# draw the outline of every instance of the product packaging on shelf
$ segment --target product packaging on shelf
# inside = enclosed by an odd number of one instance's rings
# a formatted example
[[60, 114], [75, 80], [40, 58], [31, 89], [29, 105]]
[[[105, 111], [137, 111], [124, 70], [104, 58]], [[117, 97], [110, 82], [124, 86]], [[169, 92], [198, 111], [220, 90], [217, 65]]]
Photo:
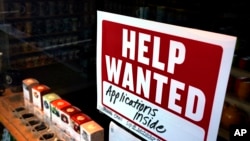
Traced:
[[47, 94], [49, 93], [51, 89], [46, 85], [42, 84], [38, 84], [38, 85], [33, 86], [31, 90], [32, 94], [33, 106], [33, 110], [34, 114], [35, 114], [40, 118], [42, 119], [43, 115], [43, 103], [42, 99], [43, 95]]
[[59, 126], [61, 122], [61, 116], [60, 116], [62, 112], [61, 109], [65, 108], [66, 107], [71, 106], [71, 104], [65, 100], [61, 99], [58, 99], [51, 102], [51, 123], [54, 125], [59, 127]]
[[70, 129], [70, 135], [72, 139], [73, 140], [80, 141], [80, 126], [83, 124], [88, 122], [92, 120], [89, 116], [81, 112], [82, 113], [73, 114], [75, 115], [71, 116]]
[[43, 109], [43, 104], [42, 97], [47, 94], [50, 93], [50, 89], [51, 90], [47, 85], [41, 84], [39, 84], [32, 87], [32, 93], [33, 105], [41, 109], [42, 111]]
[[104, 141], [104, 130], [99, 124], [92, 120], [93, 121], [90, 121], [81, 125], [80, 127], [81, 141]]
[[51, 110], [51, 105], [50, 103], [55, 100], [60, 99], [62, 98], [57, 94], [55, 93], [49, 93], [45, 95], [43, 95], [43, 108], [44, 118], [45, 122], [50, 123], [51, 121], [51, 112], [50, 108]]
[[60, 118], [61, 116], [61, 121], [59, 126], [65, 133], [70, 134], [70, 120], [72, 115], [73, 117], [73, 115], [81, 112], [81, 110], [80, 109], [76, 107], [71, 105], [71, 106], [66, 107], [61, 109], [61, 113]]
[[[80, 108], [76, 107], [66, 100], [61, 98], [57, 93], [52, 92], [50, 87], [44, 84], [39, 83], [36, 79], [31, 78], [23, 79], [23, 94], [24, 102], [25, 106], [23, 108], [25, 112], [24, 114], [21, 114], [20, 110], [22, 110], [21, 108], [15, 109], [14, 115], [20, 118], [22, 122], [37, 138], [44, 139], [49, 135], [53, 134], [49, 140], [52, 139], [58, 138], [66, 140], [85, 141], [104, 141], [104, 130], [99, 124], [94, 121], [86, 114], [82, 112]], [[25, 114], [35, 115], [27, 118]], [[24, 115], [26, 117], [20, 117]]]
[[32, 87], [39, 84], [38, 80], [37, 80], [33, 78], [26, 78], [28, 79], [24, 79], [22, 82], [23, 91], [24, 103], [25, 107], [30, 110], [30, 108], [34, 107], [33, 106], [32, 101], [32, 94], [31, 90], [32, 92]]

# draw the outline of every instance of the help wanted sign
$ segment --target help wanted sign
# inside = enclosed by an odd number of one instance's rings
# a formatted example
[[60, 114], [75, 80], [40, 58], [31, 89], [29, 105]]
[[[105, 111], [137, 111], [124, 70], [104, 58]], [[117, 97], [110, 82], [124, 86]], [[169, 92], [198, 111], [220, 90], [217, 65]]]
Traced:
[[230, 36], [166, 24], [135, 18], [104, 12], [98, 10], [97, 33], [97, 92], [98, 96], [97, 107], [98, 109], [136, 134], [147, 140], [152, 141], [164, 140], [165, 141], [207, 141], [216, 140], [218, 133], [220, 118], [224, 101], [228, 78], [230, 71], [236, 41], [236, 37]]

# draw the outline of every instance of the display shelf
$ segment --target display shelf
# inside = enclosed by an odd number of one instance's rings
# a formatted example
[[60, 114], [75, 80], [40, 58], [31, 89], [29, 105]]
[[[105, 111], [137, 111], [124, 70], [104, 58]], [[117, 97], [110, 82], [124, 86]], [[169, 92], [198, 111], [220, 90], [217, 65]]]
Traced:
[[5, 20], [13, 22], [14, 21], [20, 21], [25, 20], [23, 21], [27, 20], [40, 19], [42, 20], [45, 19], [63, 18], [72, 17], [72, 16], [74, 17], [78, 17], [83, 16], [79, 13], [80, 14], [73, 14], [65, 13], [63, 14], [58, 15], [44, 16], [30, 16], [14, 17], [6, 17]]
[[[12, 93], [8, 88], [4, 94], [4, 96], [0, 97], [0, 105], [1, 103], [0, 109], [1, 113], [0, 114], [0, 118], [1, 122], [9, 132], [13, 135], [15, 139], [18, 139], [18, 141], [39, 140], [42, 140], [49, 136], [58, 141], [70, 140], [70, 136], [63, 132], [58, 128], [54, 126], [51, 126], [51, 124], [44, 121], [41, 117], [37, 117], [37, 116], [33, 114], [31, 110], [27, 110], [24, 106], [23, 99], [23, 94], [21, 93]], [[23, 114], [30, 114], [30, 113], [34, 115], [34, 116], [25, 119], [23, 118]], [[19, 108], [22, 107], [24, 108], [20, 111], [16, 111], [15, 113], [15, 109]], [[35, 120], [39, 121], [35, 123], [34, 122]]]
[[235, 76], [236, 77], [250, 77], [250, 72], [249, 72], [245, 70], [240, 69], [235, 67], [232, 67], [231, 70], [231, 75]]
[[230, 136], [228, 131], [226, 129], [220, 128], [219, 131], [218, 135], [227, 141], [231, 140], [229, 139], [230, 137], [228, 136]]
[[32, 133], [27, 130], [26, 126], [24, 126], [22, 122], [17, 118], [13, 115], [12, 111], [12, 107], [18, 107], [24, 104], [22, 103], [21, 99], [21, 97], [20, 93], [11, 94], [13, 93], [8, 89], [5, 90], [4, 96], [0, 97], [0, 105], [1, 103], [0, 110], [0, 116], [2, 124], [7, 128], [14, 137], [15, 138], [21, 141], [26, 141], [30, 139], [35, 139]]
[[250, 103], [246, 101], [240, 100], [236, 97], [235, 96], [227, 95], [225, 99], [225, 101], [237, 106], [238, 107], [243, 110], [250, 116]]
[[[231, 94], [227, 94], [225, 98], [225, 102], [229, 103], [230, 105], [235, 106], [241, 110], [244, 111], [245, 114], [247, 118], [246, 121], [247, 123], [245, 124], [249, 124], [250, 118], [250, 103], [246, 101], [241, 100]], [[219, 131], [219, 135], [229, 141], [230, 139], [230, 134], [228, 129], [224, 129], [223, 127], [220, 127]]]
[[[15, 49], [11, 55], [12, 57], [15, 56], [24, 55], [37, 53], [42, 52], [49, 51], [47, 50], [59, 49], [71, 47], [74, 48], [78, 46], [78, 48], [81, 43], [81, 45], [83, 44], [91, 41], [91, 39], [88, 39], [79, 41], [72, 42], [68, 42], [59, 44], [51, 45], [43, 47], [37, 47], [33, 44], [27, 45], [31, 47], [28, 49], [19, 49], [15, 48]], [[15, 50], [22, 50], [20, 51], [16, 52], [18, 51]], [[29, 44], [28, 42], [27, 44]]]
[[[226, 101], [230, 103], [231, 104], [233, 104], [239, 106], [239, 108], [240, 108], [247, 112], [250, 117], [250, 101], [246, 100], [239, 99], [235, 93], [235, 91], [234, 91], [232, 92], [227, 93], [225, 100]], [[244, 77], [250, 77], [250, 72], [237, 68], [233, 67], [231, 69], [231, 75], [237, 79], [237, 78]], [[235, 83], [233, 83], [234, 85], [232, 86], [235, 86]]]
[[[246, 121], [247, 123], [245, 124], [249, 124], [250, 120], [250, 102], [246, 100], [239, 99], [235, 93], [235, 91], [229, 91], [231, 92], [227, 92], [225, 99], [225, 103], [227, 103], [231, 105], [231, 106], [235, 106], [241, 110], [245, 113], [247, 117]], [[241, 68], [232, 67], [231, 70], [231, 75], [235, 78], [246, 77], [250, 77], [250, 73], [247, 71], [240, 69]], [[219, 131], [219, 135], [229, 141], [230, 139], [230, 134], [228, 130], [229, 129], [225, 129], [222, 127], [220, 127]], [[233, 86], [234, 88], [234, 85]]]
[[[95, 1], [86, 0], [82, 1], [72, 0], [61, 2], [57, 0], [38, 0], [40, 1], [30, 0], [25, 1], [19, 0], [13, 0], [9, 1], [5, 0], [1, 0], [1, 8], [4, 13], [2, 18], [0, 20], [9, 25], [9, 28], [0, 29], [8, 38], [9, 43], [5, 45], [5, 55], [8, 60], [8, 65], [12, 69], [27, 69], [55, 63], [60, 63], [66, 61], [72, 61], [80, 58], [72, 56], [76, 52], [80, 51], [85, 45], [87, 39], [88, 41], [94, 33], [93, 28], [96, 19], [95, 8]], [[62, 51], [62, 48], [67, 48], [67, 51]], [[38, 63], [43, 61], [47, 59], [46, 63]], [[88, 42], [93, 42], [93, 40], [89, 40]], [[66, 60], [62, 59], [69, 58]]]

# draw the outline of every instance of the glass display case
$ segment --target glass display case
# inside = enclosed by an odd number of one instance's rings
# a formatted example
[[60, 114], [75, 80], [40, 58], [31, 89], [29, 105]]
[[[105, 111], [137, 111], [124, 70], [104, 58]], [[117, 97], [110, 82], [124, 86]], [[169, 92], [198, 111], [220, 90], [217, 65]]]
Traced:
[[[32, 77], [51, 87], [53, 91], [67, 99], [79, 107], [83, 109], [104, 126], [107, 129], [110, 119], [100, 113], [96, 109], [96, 11], [100, 10], [150, 20], [176, 25], [193, 28], [225, 34], [237, 36], [237, 43], [234, 61], [232, 65], [231, 76], [228, 85], [228, 93], [225, 100], [225, 109], [222, 114], [222, 125], [218, 136], [223, 138], [223, 140], [229, 140], [229, 132], [228, 127], [232, 124], [237, 124], [236, 121], [230, 121], [227, 115], [239, 116], [232, 111], [232, 107], [244, 114], [244, 124], [250, 124], [250, 84], [250, 52], [249, 27], [250, 19], [248, 6], [246, 2], [230, 1], [206, 1], [202, 2], [195, 0], [190, 1], [174, 0], [101, 0], [99, 1], [91, 0], [0, 0], [0, 93], [4, 92], [4, 87], [10, 88], [14, 92], [21, 92], [21, 80], [28, 77]], [[82, 98], [82, 94], [88, 93], [87, 98]], [[106, 139], [108, 137], [106, 130], [105, 132]], [[222, 6], [218, 3], [224, 2]], [[239, 88], [239, 83], [242, 88]], [[244, 77], [244, 80], [240, 79]]]
[[[84, 79], [86, 80], [94, 82], [95, 70], [95, 32], [96, 12], [95, 1], [85, 0], [80, 1], [76, 0], [69, 0], [65, 1], [51, 0], [40, 1], [30, 0], [1, 0], [0, 17], [0, 32], [1, 42], [0, 51], [2, 55], [3, 68], [5, 73], [5, 77], [7, 84], [11, 86], [16, 85], [20, 79], [27, 77], [39, 77], [46, 82], [56, 81], [59, 80], [68, 84], [59, 84], [60, 87], [64, 87], [82, 84]], [[48, 72], [43, 73], [44, 69]]]

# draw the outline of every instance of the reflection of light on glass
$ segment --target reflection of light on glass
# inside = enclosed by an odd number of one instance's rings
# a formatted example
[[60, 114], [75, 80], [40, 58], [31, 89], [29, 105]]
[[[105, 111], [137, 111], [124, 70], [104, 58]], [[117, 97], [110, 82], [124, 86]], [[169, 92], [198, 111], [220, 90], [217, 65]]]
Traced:
[[91, 40], [92, 39], [88, 39], [84, 40], [76, 41], [66, 43], [56, 44], [58, 45], [47, 46], [42, 49], [45, 50], [55, 48], [67, 46], [78, 44], [85, 43], [86, 42], [90, 42]]
[[19, 13], [19, 11], [17, 10], [13, 11], [1, 11], [0, 14], [6, 14]]
[[2, 59], [3, 55], [3, 54], [4, 53], [0, 52], [0, 74], [2, 71], [2, 65], [3, 61], [2, 63], [3, 59], [2, 61], [3, 57]]

